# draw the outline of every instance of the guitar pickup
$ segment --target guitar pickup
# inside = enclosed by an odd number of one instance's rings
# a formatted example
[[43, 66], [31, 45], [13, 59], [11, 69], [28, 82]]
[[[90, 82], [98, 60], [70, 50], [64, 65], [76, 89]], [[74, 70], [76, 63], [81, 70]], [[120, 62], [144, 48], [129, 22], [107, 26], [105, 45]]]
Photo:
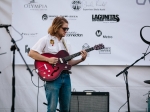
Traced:
[[46, 64], [45, 63], [44, 66], [46, 70], [47, 68]]
[[59, 58], [60, 62], [63, 63], [63, 62], [62, 58]]
[[43, 67], [43, 66], [40, 67], [35, 70], [37, 73], [42, 71], [47, 70], [47, 67], [45, 63], [44, 66], [44, 68], [46, 69], [42, 70], [39, 71], [40, 68]]

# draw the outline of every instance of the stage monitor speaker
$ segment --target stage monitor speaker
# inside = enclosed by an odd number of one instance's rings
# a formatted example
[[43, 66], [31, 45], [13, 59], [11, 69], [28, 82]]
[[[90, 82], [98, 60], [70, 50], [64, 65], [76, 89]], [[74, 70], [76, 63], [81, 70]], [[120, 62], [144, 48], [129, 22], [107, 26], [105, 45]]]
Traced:
[[109, 92], [72, 92], [70, 106], [70, 112], [109, 112]]

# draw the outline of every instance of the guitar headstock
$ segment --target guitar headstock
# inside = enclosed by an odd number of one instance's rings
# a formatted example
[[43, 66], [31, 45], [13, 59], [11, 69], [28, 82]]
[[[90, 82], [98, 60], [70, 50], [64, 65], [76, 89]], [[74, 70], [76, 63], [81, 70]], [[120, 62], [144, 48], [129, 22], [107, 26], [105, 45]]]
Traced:
[[104, 45], [103, 44], [100, 44], [96, 45], [92, 48], [94, 48], [94, 50], [104, 49]]

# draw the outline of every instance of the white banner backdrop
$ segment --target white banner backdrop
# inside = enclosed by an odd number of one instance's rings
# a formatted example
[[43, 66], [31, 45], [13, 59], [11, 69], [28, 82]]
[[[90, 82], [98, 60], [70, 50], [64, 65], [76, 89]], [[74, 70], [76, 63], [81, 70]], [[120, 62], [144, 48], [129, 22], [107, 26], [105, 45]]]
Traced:
[[[47, 31], [53, 20], [57, 16], [64, 16], [69, 22], [69, 30], [65, 37], [72, 43], [72, 49], [75, 53], [80, 51], [83, 49], [88, 48], [101, 43], [105, 44], [105, 49], [89, 52], [86, 61], [79, 65], [130, 65], [138, 59], [143, 56], [143, 53], [145, 53], [148, 45], [142, 41], [140, 35], [140, 31], [142, 27], [150, 25], [150, 21], [149, 11], [150, 9], [148, 0], [134, 0], [130, 1], [124, 0], [116, 0], [114, 1], [106, 0], [52, 0], [54, 1], [47, 0], [12, 0], [12, 26], [21, 33], [23, 38], [16, 43], [28, 64], [33, 64], [34, 60], [28, 57], [28, 52], [30, 48], [34, 45], [37, 40], [46, 35], [47, 35]], [[136, 65], [149, 66], [150, 64], [150, 55], [147, 55], [145, 59], [138, 62]], [[149, 41], [150, 32], [150, 28], [143, 28], [143, 36]], [[22, 37], [14, 30], [12, 30], [12, 36], [16, 41]], [[24, 64], [18, 52], [16, 54], [16, 64]], [[149, 52], [150, 50], [146, 51]]]
[[[126, 102], [126, 89], [123, 74], [116, 78], [116, 74], [127, 66], [95, 66], [74, 66], [72, 69], [71, 79], [72, 85], [72, 90], [76, 90], [77, 92], [81, 92], [84, 90], [94, 90], [97, 92], [110, 92], [110, 112], [118, 112], [119, 108]], [[0, 79], [0, 112], [10, 112], [12, 104], [12, 94], [10, 94], [12, 91], [12, 66], [10, 58], [10, 54], [13, 54], [10, 50], [10, 38], [7, 33], [5, 28], [1, 28], [0, 31], [1, 36], [0, 39], [0, 53], [7, 53], [2, 55], [1, 54], [0, 62], [1, 60], [0, 72], [1, 70]], [[37, 97], [38, 89], [32, 84], [31, 77], [25, 66], [15, 65], [16, 88], [15, 107], [15, 112], [37, 112]], [[146, 80], [149, 80], [149, 75], [150, 71], [149, 67], [136, 66], [129, 69], [128, 78], [129, 87], [130, 93], [130, 108], [132, 112], [141, 112], [148, 111], [148, 105], [146, 102], [148, 95], [150, 85], [143, 82]], [[1, 24], [11, 24], [11, 0], [0, 0], [0, 6], [2, 10], [0, 10], [0, 16], [1, 16], [0, 20]], [[38, 112], [46, 112], [46, 106], [42, 104], [46, 101], [44, 88], [41, 88], [39, 93], [38, 106]], [[37, 86], [38, 82], [38, 77], [36, 74], [32, 77], [34, 82]], [[128, 112], [127, 104], [121, 108], [120, 112]], [[150, 5], [148, 0], [146, 0], [145, 5], [139, 5], [139, 7], [144, 7]], [[27, 36], [27, 28], [24, 32], [24, 39], [17, 43], [17, 44], [24, 40]], [[16, 35], [15, 40], [17, 40], [20, 38], [15, 31]], [[141, 45], [139, 44], [137, 49], [141, 51]], [[30, 66], [31, 70], [34, 69], [34, 66]], [[21, 49], [21, 52], [25, 52], [25, 49]], [[147, 47], [146, 43], [144, 49], [145, 47], [144, 53]], [[40, 81], [41, 87], [44, 83]], [[150, 29], [143, 29], [143, 32]], [[149, 54], [146, 58], [146, 61], [149, 57]], [[16, 28], [17, 30], [21, 32], [21, 30]], [[41, 2], [36, 0], [36, 2], [42, 3]], [[143, 0], [138, 0], [142, 3]], [[31, 45], [26, 46], [31, 48]], [[34, 31], [32, 34], [34, 38]], [[140, 40], [138, 33], [138, 40]], [[95, 52], [94, 50], [90, 55]], [[136, 5], [136, 0], [134, 0]], [[127, 3], [127, 8], [129, 5]], [[30, 33], [31, 38], [32, 38], [31, 34]], [[104, 35], [104, 30], [103, 33]], [[39, 38], [41, 37], [36, 37]]]

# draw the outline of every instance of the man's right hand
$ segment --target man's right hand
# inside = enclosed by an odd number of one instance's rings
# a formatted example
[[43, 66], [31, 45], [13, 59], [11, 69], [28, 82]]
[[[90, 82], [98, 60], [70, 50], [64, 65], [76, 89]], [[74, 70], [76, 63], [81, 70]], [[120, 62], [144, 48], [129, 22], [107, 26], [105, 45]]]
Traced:
[[51, 64], [57, 64], [58, 60], [58, 58], [54, 57], [50, 57], [52, 58], [48, 58], [47, 61], [48, 62]]

